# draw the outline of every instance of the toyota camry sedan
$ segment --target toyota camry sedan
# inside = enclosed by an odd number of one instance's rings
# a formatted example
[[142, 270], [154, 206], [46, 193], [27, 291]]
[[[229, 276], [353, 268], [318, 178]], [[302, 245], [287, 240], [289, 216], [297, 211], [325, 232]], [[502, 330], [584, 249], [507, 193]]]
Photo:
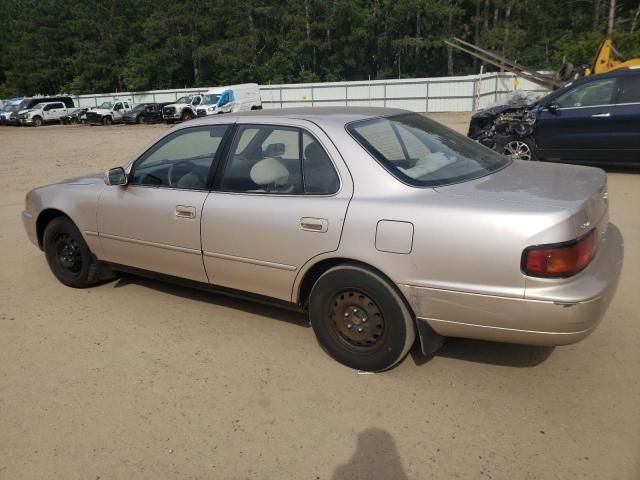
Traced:
[[198, 119], [169, 130], [122, 167], [37, 188], [28, 193], [22, 217], [29, 239], [43, 251], [54, 276], [67, 287], [84, 288], [119, 272], [140, 274], [233, 295], [240, 295], [305, 311], [321, 347], [336, 360], [349, 367], [369, 371], [387, 370], [402, 361], [418, 337], [423, 353], [434, 353], [445, 337], [463, 337], [523, 344], [560, 345], [577, 342], [595, 329], [613, 297], [622, 266], [623, 242], [619, 229], [609, 222], [606, 174], [601, 169], [557, 164], [543, 164], [508, 159], [421, 115], [401, 110], [374, 108], [327, 108], [251, 112]]

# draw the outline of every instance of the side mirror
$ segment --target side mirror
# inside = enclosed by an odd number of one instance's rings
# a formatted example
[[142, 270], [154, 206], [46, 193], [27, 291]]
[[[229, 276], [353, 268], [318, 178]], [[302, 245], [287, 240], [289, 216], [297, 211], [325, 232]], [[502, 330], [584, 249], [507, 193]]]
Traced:
[[282, 156], [285, 152], [285, 144], [283, 143], [274, 143], [267, 145], [263, 152], [263, 155], [267, 157], [280, 156]]
[[105, 172], [104, 181], [106, 185], [113, 186], [123, 186], [128, 184], [128, 178], [124, 168], [120, 167], [116, 167], [111, 169], [110, 169]]
[[559, 106], [556, 102], [552, 102], [546, 106], [546, 109], [551, 112], [555, 112], [558, 110]]

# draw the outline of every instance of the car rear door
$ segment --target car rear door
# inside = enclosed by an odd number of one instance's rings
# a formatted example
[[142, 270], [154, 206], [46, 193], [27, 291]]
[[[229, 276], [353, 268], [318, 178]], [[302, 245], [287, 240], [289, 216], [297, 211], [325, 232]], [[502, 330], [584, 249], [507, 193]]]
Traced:
[[618, 87], [618, 80], [615, 76], [602, 79], [597, 79], [577, 85], [550, 101], [551, 108], [543, 106], [539, 112], [535, 128], [535, 133], [539, 156], [543, 158], [557, 158], [565, 160], [593, 160], [610, 158], [615, 147], [610, 134], [621, 126], [614, 113], [615, 103]]
[[619, 161], [640, 161], [640, 72], [635, 70], [620, 77], [620, 87], [616, 104], [611, 111], [611, 140], [612, 148], [616, 149], [615, 158]]
[[104, 189], [98, 201], [98, 230], [101, 248], [99, 255], [102, 260], [113, 263], [202, 282], [208, 282], [202, 260], [200, 223], [203, 205], [209, 192], [210, 174], [218, 161], [218, 152], [231, 125], [206, 125], [180, 129], [166, 136], [146, 151], [134, 162], [129, 175], [129, 184], [124, 186], [110, 186]]
[[217, 176], [218, 185], [205, 201], [202, 217], [202, 246], [206, 271], [211, 283], [221, 286], [290, 301], [295, 278], [302, 266], [315, 256], [338, 249], [344, 220], [353, 189], [351, 178], [338, 152], [325, 134], [314, 124], [301, 120], [291, 120], [286, 123], [272, 123], [265, 119], [244, 117], [239, 120], [235, 134], [230, 146], [225, 166]]

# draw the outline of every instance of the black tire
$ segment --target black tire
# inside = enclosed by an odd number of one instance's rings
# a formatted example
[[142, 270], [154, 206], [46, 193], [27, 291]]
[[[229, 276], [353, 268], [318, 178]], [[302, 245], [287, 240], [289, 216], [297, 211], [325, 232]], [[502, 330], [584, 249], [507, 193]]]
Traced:
[[538, 160], [535, 142], [532, 137], [518, 137], [514, 135], [504, 135], [496, 139], [495, 150], [502, 155], [513, 159], [517, 159], [527, 161], [534, 161]]
[[194, 118], [194, 116], [192, 112], [188, 111], [182, 113], [181, 119], [184, 123], [184, 121], [188, 121]]
[[102, 124], [106, 126], [108, 126], [112, 124], [112, 118], [109, 116], [105, 116], [102, 120]]
[[342, 265], [330, 269], [319, 278], [311, 290], [309, 301], [309, 315], [312, 327], [321, 346], [329, 355], [342, 364], [355, 369], [366, 371], [382, 371], [390, 369], [402, 361], [408, 353], [415, 340], [415, 326], [412, 313], [401, 296], [392, 285], [378, 274], [356, 265]]
[[37, 116], [33, 118], [33, 125], [36, 127], [38, 127], [42, 125], [43, 123], [43, 121], [41, 117]]
[[64, 285], [75, 288], [87, 288], [98, 280], [98, 270], [96, 262], [91, 252], [78, 229], [69, 218], [61, 216], [53, 219], [47, 226], [44, 233], [43, 243], [46, 259], [53, 274]]
[[139, 115], [136, 119], [136, 123], [141, 124], [145, 123], [144, 120], [144, 119], [143, 115]]

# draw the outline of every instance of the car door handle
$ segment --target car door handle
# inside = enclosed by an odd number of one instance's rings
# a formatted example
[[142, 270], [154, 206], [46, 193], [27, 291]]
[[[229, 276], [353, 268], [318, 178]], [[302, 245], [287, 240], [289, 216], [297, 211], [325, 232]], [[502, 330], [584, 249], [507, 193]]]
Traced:
[[611, 116], [612, 115], [608, 112], [606, 113], [601, 113], [592, 115], [592, 118], [607, 118]]
[[187, 206], [177, 205], [175, 209], [175, 216], [181, 218], [195, 218], [196, 214], [195, 209], [195, 207], [191, 206]]
[[300, 219], [300, 227], [302, 230], [315, 232], [322, 233], [327, 232], [328, 228], [328, 220], [324, 219], [312, 217], [304, 217]]

